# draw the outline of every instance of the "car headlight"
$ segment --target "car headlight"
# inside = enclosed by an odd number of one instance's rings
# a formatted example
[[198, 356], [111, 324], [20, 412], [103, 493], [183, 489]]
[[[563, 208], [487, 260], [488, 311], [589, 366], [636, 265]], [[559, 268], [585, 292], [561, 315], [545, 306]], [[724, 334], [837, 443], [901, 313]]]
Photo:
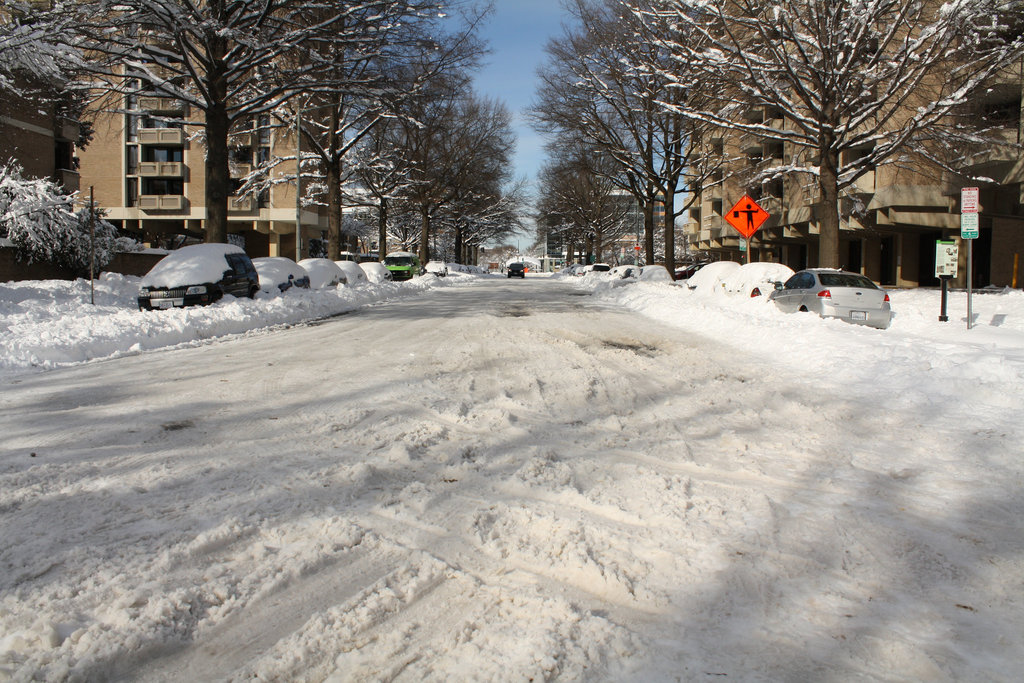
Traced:
[[150, 288], [148, 287], [141, 287], [139, 292], [140, 296], [148, 296], [150, 292]]
[[186, 289], [186, 295], [192, 295], [205, 294], [208, 289], [204, 286], [191, 286]]

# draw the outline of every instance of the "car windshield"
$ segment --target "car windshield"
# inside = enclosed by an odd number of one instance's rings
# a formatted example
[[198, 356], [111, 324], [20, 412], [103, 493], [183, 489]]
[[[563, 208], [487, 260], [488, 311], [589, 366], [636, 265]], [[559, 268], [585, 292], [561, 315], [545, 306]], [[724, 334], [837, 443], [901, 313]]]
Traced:
[[409, 266], [413, 265], [413, 261], [411, 257], [401, 256], [394, 257], [385, 257], [385, 265], [398, 266]]
[[514, 270], [520, 270], [524, 268], [524, 264], [518, 263], [514, 263], [509, 265], [509, 269]]
[[876, 287], [872, 281], [861, 275], [845, 273], [819, 273], [818, 276], [821, 285], [825, 287], [849, 287], [875, 289]]

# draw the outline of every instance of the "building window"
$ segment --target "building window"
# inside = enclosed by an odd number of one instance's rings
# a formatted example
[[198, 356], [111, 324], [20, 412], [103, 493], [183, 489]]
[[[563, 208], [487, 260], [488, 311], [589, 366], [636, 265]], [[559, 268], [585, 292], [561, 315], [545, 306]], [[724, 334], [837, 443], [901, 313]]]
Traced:
[[137, 175], [139, 156], [139, 147], [136, 145], [130, 145], [126, 147], [126, 173], [130, 175]]
[[229, 163], [234, 164], [252, 164], [253, 154], [252, 148], [247, 146], [242, 146], [238, 147], [230, 147], [228, 151], [229, 159]]
[[146, 195], [184, 195], [184, 182], [180, 179], [150, 178], [143, 178], [142, 193]]
[[143, 148], [143, 161], [150, 162], [183, 162], [183, 149], [179, 147], [157, 147], [148, 145]]
[[126, 178], [125, 195], [125, 205], [128, 207], [136, 206], [138, 194], [138, 179], [133, 177], [134, 178]]
[[258, 117], [258, 144], [262, 147], [267, 146], [269, 150], [270, 141], [270, 119], [269, 115], [263, 114]]

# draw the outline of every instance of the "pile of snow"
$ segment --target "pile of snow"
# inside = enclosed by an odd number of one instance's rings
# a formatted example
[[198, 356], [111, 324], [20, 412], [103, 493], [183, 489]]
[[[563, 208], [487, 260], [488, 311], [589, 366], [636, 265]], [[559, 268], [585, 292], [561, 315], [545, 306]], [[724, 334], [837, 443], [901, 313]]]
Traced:
[[[29, 281], [0, 283], [0, 371], [33, 368], [51, 368], [92, 360], [117, 357], [166, 347], [198, 344], [215, 338], [332, 316], [373, 303], [417, 294], [428, 288], [471, 282], [474, 278], [463, 279], [420, 277], [401, 283], [383, 281], [357, 288], [344, 286], [322, 290], [292, 289], [282, 293], [261, 291], [253, 300], [228, 296], [214, 305], [142, 312], [136, 307], [141, 278], [105, 272], [94, 284], [95, 305], [90, 304], [90, 282], [84, 278], [74, 281]], [[158, 287], [164, 276], [157, 266], [146, 279]], [[223, 257], [215, 266], [217, 280], [223, 272]], [[235, 248], [224, 244], [225, 251]]]

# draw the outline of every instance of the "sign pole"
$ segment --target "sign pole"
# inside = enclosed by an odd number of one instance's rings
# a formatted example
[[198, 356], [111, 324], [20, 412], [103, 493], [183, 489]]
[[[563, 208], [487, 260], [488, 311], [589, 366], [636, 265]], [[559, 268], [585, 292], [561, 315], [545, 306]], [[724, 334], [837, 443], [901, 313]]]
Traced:
[[95, 212], [94, 187], [90, 185], [89, 214], [90, 238], [90, 297], [91, 305], [95, 305], [95, 297], [94, 293], [95, 289], [94, 283], [95, 275]]
[[972, 271], [973, 251], [973, 239], [968, 239], [967, 264], [967, 328], [969, 331], [972, 327], [972, 283], [973, 275]]
[[973, 254], [973, 240], [978, 238], [980, 230], [979, 220], [980, 202], [980, 189], [976, 187], [966, 187], [961, 189], [961, 238], [968, 242], [967, 257], [967, 329], [971, 330], [973, 317], [972, 306]]

